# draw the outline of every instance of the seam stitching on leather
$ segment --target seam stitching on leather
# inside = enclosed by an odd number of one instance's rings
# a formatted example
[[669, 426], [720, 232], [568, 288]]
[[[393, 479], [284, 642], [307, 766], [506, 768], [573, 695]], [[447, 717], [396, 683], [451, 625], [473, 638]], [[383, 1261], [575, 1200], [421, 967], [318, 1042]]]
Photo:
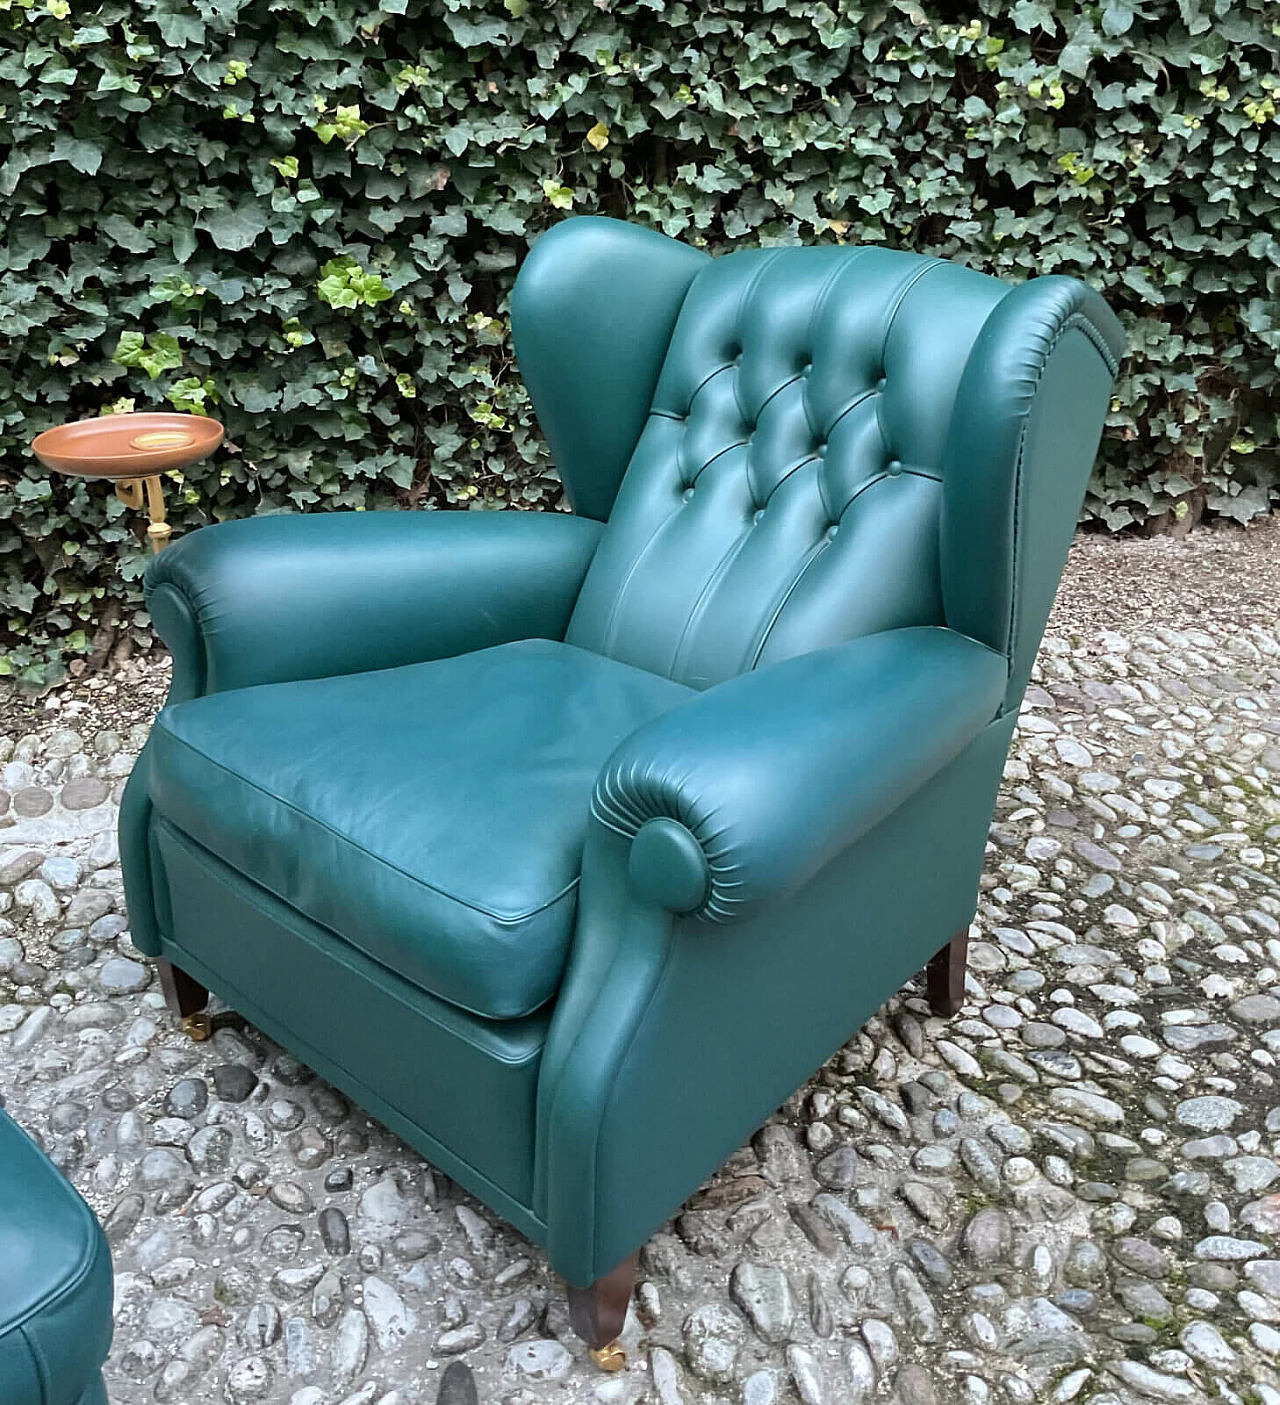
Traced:
[[[816, 331], [820, 314], [825, 311], [826, 301], [831, 294], [833, 288], [856, 262], [865, 250], [859, 249], [850, 257], [837, 261], [820, 288], [812, 306], [806, 327], [806, 342], [809, 348], [809, 357], [812, 364]], [[806, 395], [802, 394], [801, 404], [807, 429], [811, 435], [818, 433], [809, 417], [809, 408]]]
[[[879, 366], [884, 370], [889, 341], [899, 313], [907, 297], [918, 282], [925, 276], [936, 268], [943, 266], [943, 261], [935, 258], [929, 258], [924, 266], [916, 271], [905, 284], [900, 292], [889, 316], [879, 355]], [[883, 448], [887, 452], [890, 448], [882, 417], [883, 397], [876, 405], [876, 424]]]
[[918, 269], [906, 282], [896, 300], [888, 319], [879, 357], [879, 365], [883, 368], [885, 364], [888, 345], [898, 315], [907, 297], [921, 279], [943, 265], [943, 261], [935, 258], [928, 258], [924, 266]]
[[612, 656], [624, 600], [640, 567], [665, 527], [673, 521], [679, 510], [679, 503], [655, 524], [644, 542], [634, 554], [614, 595], [603, 634], [600, 652], [607, 656]]
[[[606, 628], [602, 652], [611, 653], [616, 644], [616, 634], [623, 601], [642, 562], [663, 530], [676, 517], [677, 508], [657, 523], [645, 543], [637, 552], [615, 597]], [[781, 251], [771, 251], [761, 262], [745, 284], [739, 296], [739, 307], [735, 315], [739, 327], [748, 294], [762, 278], [766, 270], [775, 262]], [[686, 619], [672, 656], [669, 675], [673, 676], [681, 648], [692, 621], [692, 615]], [[693, 481], [697, 481], [708, 466], [738, 445], [733, 444], [720, 451], [700, 467]], [[721, 366], [702, 381], [690, 398], [690, 403], [713, 376], [726, 368]], [[705, 585], [703, 595], [720, 573], [718, 568]], [[742, 408], [737, 396], [737, 387], [735, 382], [734, 393], [735, 401], [741, 415]]]
[[641, 1028], [659, 994], [666, 984], [671, 967], [675, 942], [673, 930], [668, 936], [663, 954], [662, 968], [628, 1036], [626, 1044], [614, 1065], [609, 1083], [609, 1091], [596, 1123], [592, 1141], [592, 1158], [593, 1178], [591, 1242], [593, 1267], [599, 1257], [598, 1228], [602, 1220], [599, 1201], [601, 1190], [599, 1171], [599, 1151], [601, 1134], [616, 1092], [619, 1074], [633, 1048]]
[[781, 592], [781, 596], [760, 633], [758, 640], [749, 650], [749, 659], [744, 666], [744, 671], [754, 671], [766, 646], [775, 625], [813, 562], [826, 551], [830, 544], [829, 540], [824, 536], [810, 546], [796, 569], [791, 580]]
[[875, 390], [869, 389], [857, 395], [834, 419], [828, 431], [828, 437], [848, 414], [872, 398]]
[[1021, 424], [1016, 458], [1013, 511], [1013, 528], [1010, 554], [1012, 575], [1007, 632], [1007, 654], [1012, 672], [1017, 630], [1018, 606], [1020, 595], [1019, 557], [1023, 525], [1023, 471], [1030, 416], [1040, 384], [1047, 370], [1048, 364], [1065, 335], [1072, 330], [1080, 331], [1099, 354], [1112, 376], [1118, 369], [1118, 362], [1100, 340], [1100, 335], [1090, 320], [1077, 307], [1063, 317], [1046, 342], [1020, 415]]
[[[753, 294], [767, 271], [777, 260], [781, 251], [775, 249], [761, 259], [758, 266], [744, 284], [738, 298], [738, 304], [734, 317], [733, 326], [740, 348], [743, 342], [742, 325], [745, 317], [748, 300]], [[733, 389], [735, 404], [743, 421], [747, 418], [739, 393], [740, 377], [735, 379]], [[745, 467], [748, 485], [755, 497], [754, 486], [751, 481], [749, 462]]]
[[804, 378], [798, 373], [785, 379], [772, 391], [768, 394], [762, 402], [757, 413], [757, 422], [759, 417], [773, 400], [785, 390]]
[[[88, 1276], [99, 1253], [98, 1222], [77, 1192], [67, 1184], [75, 1200], [76, 1213], [86, 1224], [88, 1231], [80, 1258], [69, 1274], [28, 1307], [27, 1311], [9, 1323], [9, 1328], [18, 1330], [26, 1337], [26, 1326], [38, 1315], [79, 1289]], [[23, 1131], [24, 1138], [38, 1155], [40, 1150]]]
[[674, 650], [668, 676], [678, 682], [677, 671], [685, 662], [682, 655], [692, 632], [703, 617], [716, 587], [739, 557], [749, 538], [750, 526], [744, 526], [725, 552], [709, 576], [687, 614]]
[[[701, 379], [690, 393], [688, 399], [690, 413], [692, 410], [693, 403], [710, 382], [716, 377], [731, 369], [734, 364], [730, 361], [725, 361], [716, 366]], [[682, 416], [668, 412], [651, 410], [651, 413], [663, 414], [678, 421], [688, 417], [688, 415]], [[739, 403], [738, 408], [741, 413], [741, 407]]]
[[[163, 728], [165, 737], [205, 763], [214, 767], [249, 789], [274, 802], [344, 843], [376, 864], [419, 886], [504, 925], [517, 925], [556, 905], [577, 886], [579, 879], [575, 878], [538, 906], [510, 915], [495, 912], [415, 875], [373, 852], [318, 817], [310, 814], [299, 806], [259, 785], [201, 751], [167, 727]], [[283, 895], [273, 894], [282, 901], [289, 902]], [[267, 885], [259, 883], [268, 892]]]
[[[231, 891], [236, 899], [244, 902], [267, 920], [276, 923], [281, 920], [256, 896], [258, 891], [344, 944], [351, 945], [340, 933], [295, 908], [284, 899], [250, 877], [233, 870], [248, 886], [249, 892], [234, 891], [215, 871], [211, 877], [225, 890]], [[459, 1001], [439, 994], [419, 985], [361, 948], [353, 947], [367, 960], [430, 997], [480, 1019], [500, 1022], [527, 1018], [543, 1008], [547, 1001], [515, 1015], [496, 1017], [485, 1014]], [[226, 862], [162, 817], [161, 821], [166, 831], [194, 862], [199, 862], [202, 855], [208, 854], [223, 866], [231, 868]], [[448, 1033], [468, 1046], [507, 1066], [521, 1067], [529, 1060], [508, 1060], [453, 1029], [447, 1029]], [[331, 957], [354, 975], [363, 978], [361, 973], [349, 961], [343, 960], [342, 952], [334, 952]], [[384, 992], [403, 1006], [409, 1004], [393, 989]], [[292, 934], [316, 950], [305, 934], [291, 928]], [[162, 935], [162, 940], [167, 940], [169, 945], [181, 950], [179, 943]]]
[[[506, 1199], [526, 1212], [533, 1223], [545, 1230], [545, 1222], [532, 1209], [488, 1175], [479, 1169], [440, 1138], [433, 1135], [400, 1110], [388, 1099], [383, 1098], [363, 1079], [354, 1074], [337, 1060], [332, 1060], [336, 1067], [354, 1083], [388, 1105], [409, 1123], [420, 1130], [427, 1138], [445, 1150], [486, 1185], [494, 1188]], [[247, 996], [232, 982], [225, 982], [227, 987], [241, 996], [251, 1005], [256, 1002]], [[322, 1053], [304, 1038], [294, 1034], [300, 1044], [318, 1054]]]
[[694, 475], [689, 486], [695, 485], [705, 472], [709, 468], [720, 459], [735, 449], [747, 446], [747, 440], [736, 440], [715, 453], [705, 460]]
[[34, 1367], [41, 1402], [45, 1405], [52, 1405], [51, 1380], [47, 1362], [33, 1333], [28, 1330], [28, 1325], [25, 1323], [17, 1329], [26, 1346]]
[[[817, 558], [817, 554], [813, 554], [805, 561], [768, 624], [750, 667], [755, 668], [766, 646], [772, 631], [795, 590], [799, 585], [804, 574]], [[890, 475], [882, 471], [868, 480], [857, 489], [845, 503], [836, 517], [840, 519], [856, 499], [877, 483], [888, 479]], [[822, 546], [827, 544], [825, 539], [817, 545]]]

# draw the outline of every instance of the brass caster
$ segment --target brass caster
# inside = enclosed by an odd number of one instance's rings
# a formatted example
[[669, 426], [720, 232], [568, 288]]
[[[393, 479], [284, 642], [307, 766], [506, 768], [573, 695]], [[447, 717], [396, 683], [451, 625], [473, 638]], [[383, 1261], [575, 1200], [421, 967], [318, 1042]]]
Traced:
[[615, 1373], [624, 1369], [627, 1364], [626, 1349], [616, 1341], [601, 1348], [595, 1349], [590, 1349], [589, 1354], [599, 1369], [608, 1373]]
[[210, 1038], [212, 1031], [212, 1021], [210, 1015], [204, 1010], [184, 1017], [181, 1022], [183, 1031], [195, 1042], [204, 1042]]

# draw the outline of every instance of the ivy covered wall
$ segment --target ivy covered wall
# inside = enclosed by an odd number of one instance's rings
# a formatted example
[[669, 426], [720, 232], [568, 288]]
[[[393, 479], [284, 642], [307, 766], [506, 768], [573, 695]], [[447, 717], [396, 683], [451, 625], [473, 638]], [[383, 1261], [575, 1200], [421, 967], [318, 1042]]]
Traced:
[[1085, 514], [1114, 529], [1145, 521], [1187, 526], [1206, 510], [1248, 521], [1280, 493], [1280, 13], [1272, 0], [1160, 0], [844, 3], [839, 0], [382, 0], [0, 0], [0, 671], [42, 677], [89, 651], [103, 606], [126, 622], [138, 607], [139, 540], [105, 487], [49, 478], [25, 447], [44, 426], [111, 407], [209, 409], [227, 424], [231, 446], [175, 487], [179, 527], [256, 511], [404, 505], [552, 507], [559, 495], [509, 351], [506, 294], [529, 240], [565, 213], [600, 212], [641, 220], [710, 248], [798, 241], [876, 242], [940, 254], [1013, 279], [1056, 270], [1099, 285], [1124, 318], [1132, 349]]

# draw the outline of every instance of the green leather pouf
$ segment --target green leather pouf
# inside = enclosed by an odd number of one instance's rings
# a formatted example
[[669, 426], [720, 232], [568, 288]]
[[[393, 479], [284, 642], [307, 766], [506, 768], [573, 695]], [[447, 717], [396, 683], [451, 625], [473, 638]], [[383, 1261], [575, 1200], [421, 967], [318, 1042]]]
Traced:
[[100, 1371], [112, 1337], [112, 1272], [106, 1237], [89, 1207], [33, 1142], [12, 1120], [0, 1111], [0, 1401], [5, 1405], [108, 1405]]

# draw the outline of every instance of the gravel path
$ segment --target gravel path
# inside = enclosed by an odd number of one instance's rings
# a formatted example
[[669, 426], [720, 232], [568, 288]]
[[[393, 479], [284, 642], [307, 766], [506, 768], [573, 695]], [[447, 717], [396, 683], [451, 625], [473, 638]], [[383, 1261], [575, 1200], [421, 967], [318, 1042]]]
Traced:
[[174, 1031], [150, 968], [128, 943], [113, 830], [118, 796], [166, 677], [159, 659], [12, 711], [0, 759], [0, 1078], [6, 1104], [82, 1189], [108, 1226], [117, 1264], [117, 1333], [108, 1371], [112, 1403], [229, 1401], [233, 1405], [434, 1405], [445, 1365], [457, 1359], [473, 1370], [484, 1405], [897, 1401], [904, 1405], [1241, 1401], [1280, 1405], [1280, 632], [1275, 609], [1279, 533], [1201, 533], [1181, 543], [1080, 543], [1019, 727], [991, 834], [964, 1012], [948, 1024], [930, 1017], [918, 990], [898, 995], [646, 1247], [629, 1339], [633, 1365], [617, 1379], [598, 1375], [569, 1332], [560, 1289], [538, 1251], [253, 1029], [222, 1029], [203, 1047]]

